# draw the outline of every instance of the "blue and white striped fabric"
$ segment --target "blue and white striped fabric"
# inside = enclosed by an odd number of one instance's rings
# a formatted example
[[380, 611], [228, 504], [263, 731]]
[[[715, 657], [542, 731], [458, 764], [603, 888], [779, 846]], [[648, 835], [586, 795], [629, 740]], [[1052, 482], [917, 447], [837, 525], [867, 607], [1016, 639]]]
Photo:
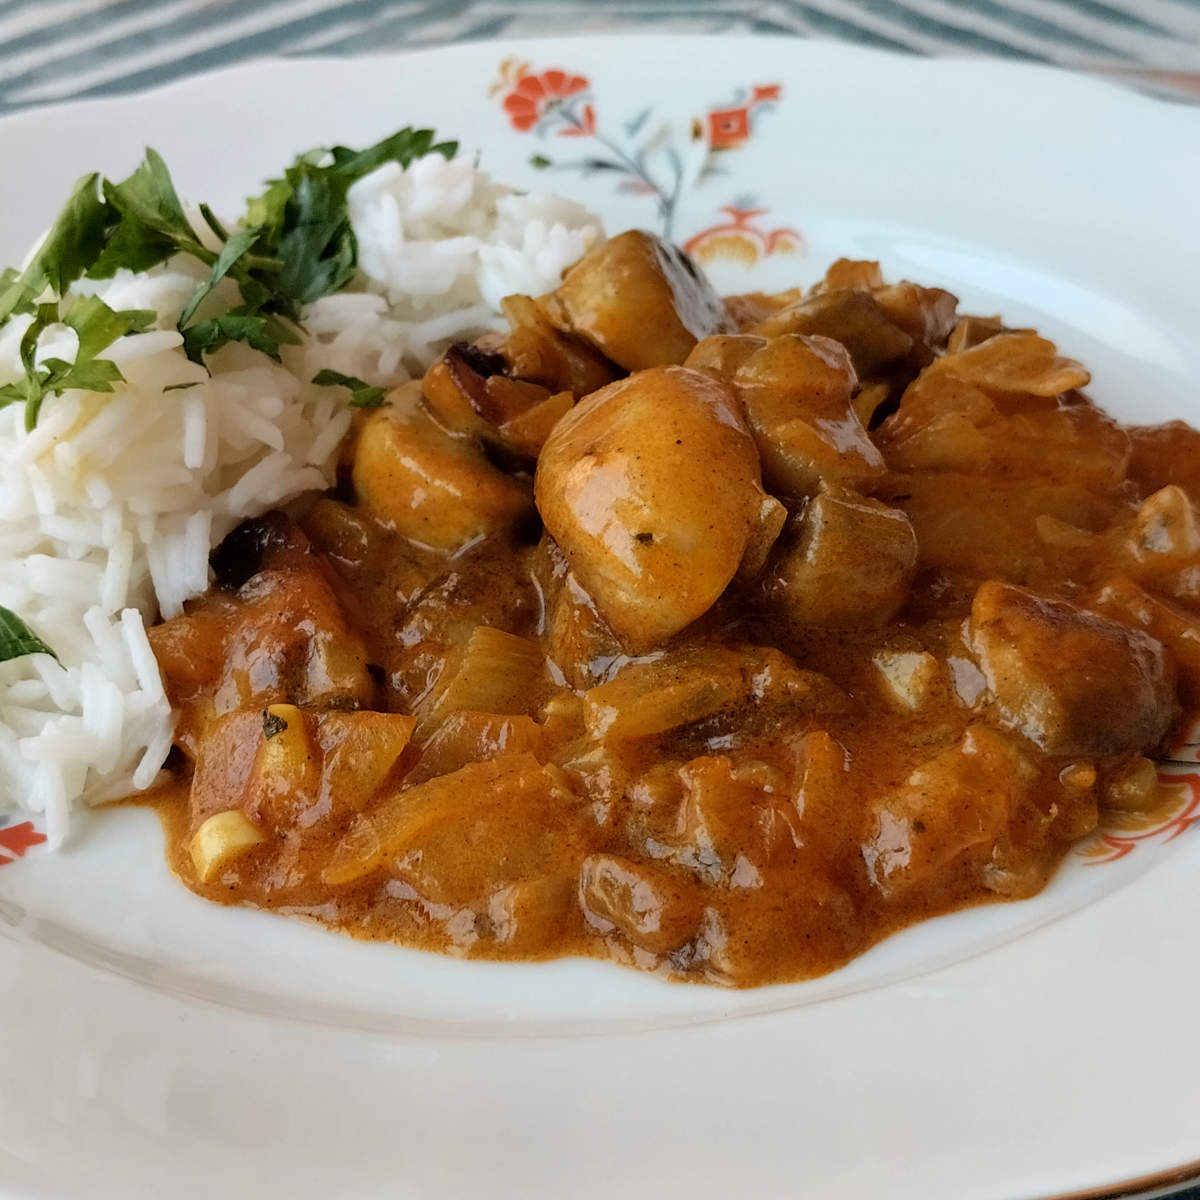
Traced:
[[1022, 58], [1107, 74], [1172, 98], [1200, 102], [1200, 0], [497, 0], [0, 0], [0, 112], [78, 97], [96, 96], [148, 87], [192, 73], [263, 55], [350, 54], [489, 37], [599, 32], [634, 29], [662, 32], [773, 32], [837, 38], [921, 54], [986, 54]]

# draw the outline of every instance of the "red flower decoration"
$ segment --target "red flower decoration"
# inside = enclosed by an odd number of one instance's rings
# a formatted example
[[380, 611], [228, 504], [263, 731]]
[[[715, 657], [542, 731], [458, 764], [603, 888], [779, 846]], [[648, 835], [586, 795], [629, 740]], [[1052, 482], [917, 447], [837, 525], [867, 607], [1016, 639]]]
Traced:
[[708, 130], [709, 144], [713, 150], [731, 149], [740, 145], [749, 139], [751, 132], [748, 107], [742, 106], [737, 108], [711, 111], [708, 115]]
[[0, 829], [0, 850], [7, 851], [11, 858], [0, 855], [0, 866], [4, 863], [23, 856], [31, 847], [43, 843], [47, 840], [45, 836], [36, 830], [31, 822], [24, 823], [6, 828]]
[[[503, 105], [514, 128], [522, 133], [532, 129], [567, 98], [586, 91], [590, 85], [587, 78], [557, 69], [549, 69], [539, 74], [525, 74], [520, 76], [504, 100]], [[578, 121], [572, 120], [566, 123], [560, 133], [566, 136], [588, 136], [595, 129], [595, 113], [592, 105], [588, 102], [580, 112]]]
[[752, 132], [751, 120], [756, 108], [765, 103], [776, 102], [781, 98], [781, 84], [754, 85], [749, 94], [742, 102], [727, 108], [709, 110], [707, 117], [707, 132], [710, 149], [717, 151], [736, 148], [749, 140]]

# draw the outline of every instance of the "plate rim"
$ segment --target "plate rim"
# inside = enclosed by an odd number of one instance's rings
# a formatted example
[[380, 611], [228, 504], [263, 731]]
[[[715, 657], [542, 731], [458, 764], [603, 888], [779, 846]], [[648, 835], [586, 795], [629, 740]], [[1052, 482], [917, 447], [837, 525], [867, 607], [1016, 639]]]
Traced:
[[[1200, 1158], [1175, 1169], [1169, 1169], [1140, 1176], [1111, 1185], [1043, 1197], [1038, 1200], [1137, 1200], [1140, 1196], [1150, 1200], [1155, 1196], [1163, 1196], [1165, 1200], [1177, 1189], [1200, 1183]], [[1163, 1188], [1171, 1188], [1172, 1192], [1162, 1192]]]

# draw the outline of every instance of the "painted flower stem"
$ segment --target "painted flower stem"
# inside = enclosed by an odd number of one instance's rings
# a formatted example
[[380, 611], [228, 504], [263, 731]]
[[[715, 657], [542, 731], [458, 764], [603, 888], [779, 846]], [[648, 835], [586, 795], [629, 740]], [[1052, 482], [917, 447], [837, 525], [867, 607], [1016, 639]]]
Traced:
[[[519, 134], [534, 133], [544, 142], [549, 138], [590, 139], [595, 155], [562, 161], [555, 156], [537, 152], [529, 161], [538, 169], [578, 172], [584, 176], [605, 172], [617, 182], [617, 190], [653, 199], [662, 237], [673, 240], [687, 182], [686, 159], [679, 131], [665, 127], [638, 144], [654, 109], [650, 105], [622, 124], [623, 135], [600, 131], [590, 78], [558, 66], [534, 72], [529, 63], [506, 58], [501, 64], [499, 77], [488, 94], [503, 94], [502, 104], [511, 125]], [[804, 238], [791, 226], [765, 230], [752, 222], [767, 213], [766, 207], [726, 205], [722, 211], [730, 215], [686, 239], [706, 258], [726, 257], [750, 264], [777, 253], [804, 253]], [[771, 83], [739, 88], [731, 100], [720, 106], [708, 106], [690, 122], [690, 139], [703, 139], [708, 156], [725, 155], [750, 142], [758, 113], [776, 107], [781, 97], [781, 84]], [[697, 183], [718, 173], [706, 161], [696, 177]]]
[[[668, 239], [672, 235], [675, 211], [681, 193], [683, 172], [677, 152], [672, 149], [668, 152], [674, 176], [674, 181], [670, 191], [666, 191], [645, 166], [643, 152], [639, 151], [636, 157], [631, 157], [619, 144], [597, 130], [589, 131], [573, 112], [564, 107], [562, 114], [564, 121], [574, 126], [581, 136], [589, 136], [612, 155], [615, 161], [612, 166], [639, 180], [654, 195], [659, 216], [663, 226], [662, 233]], [[584, 161], [560, 164], [563, 169], [578, 169], [587, 165]]]

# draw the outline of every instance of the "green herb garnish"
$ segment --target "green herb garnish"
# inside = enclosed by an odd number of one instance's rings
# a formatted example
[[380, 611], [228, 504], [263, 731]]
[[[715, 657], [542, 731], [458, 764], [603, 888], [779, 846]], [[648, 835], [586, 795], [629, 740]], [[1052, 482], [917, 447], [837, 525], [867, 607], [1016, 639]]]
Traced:
[[[0, 388], [0, 406], [24, 401], [27, 428], [34, 428], [43, 400], [71, 388], [106, 392], [124, 378], [115, 364], [97, 356], [118, 338], [153, 327], [157, 314], [135, 310], [116, 312], [94, 297], [63, 300], [67, 287], [82, 277], [105, 280], [121, 269], [143, 271], [182, 254], [197, 260], [210, 270], [183, 310], [178, 323], [188, 357], [198, 363], [230, 342], [240, 342], [278, 361], [281, 345], [299, 343], [302, 307], [346, 287], [357, 273], [358, 247], [350, 222], [347, 194], [352, 184], [387, 161], [406, 165], [431, 152], [453, 157], [457, 143], [436, 143], [433, 131], [408, 127], [361, 151], [339, 146], [302, 154], [260, 195], [249, 200], [241, 228], [230, 234], [205, 204], [199, 211], [220, 247], [206, 247], [188, 219], [163, 159], [151, 148], [133, 174], [118, 184], [91, 173], [81, 179], [27, 269], [0, 271], [0, 327], [19, 313], [34, 317], [20, 347], [23, 379]], [[74, 364], [52, 358], [37, 362], [38, 341], [46, 330], [63, 323], [79, 334], [79, 351]], [[321, 372], [315, 382], [351, 388], [353, 405], [369, 407], [379, 404], [383, 391], [336, 372]], [[209, 299], [224, 278], [236, 283], [241, 302], [215, 310]]]
[[0, 325], [16, 312], [32, 312], [36, 301], [47, 288], [61, 297], [68, 285], [80, 277], [103, 250], [108, 233], [105, 205], [98, 192], [98, 175], [93, 173], [84, 177], [77, 182], [64, 208], [26, 269], [19, 274], [10, 268], [0, 275]]
[[329, 369], [323, 369], [311, 381], [318, 386], [339, 386], [348, 388], [351, 392], [350, 406], [368, 409], [383, 406], [384, 388], [369, 385], [360, 379]]
[[264, 738], [269, 740], [286, 730], [288, 725], [285, 719], [265, 709], [262, 714], [262, 723]]
[[0, 605], [0, 662], [4, 662], [28, 655], [37, 654], [47, 654], [57, 659], [55, 652], [43, 641], [12, 611]]
[[[25, 425], [30, 431], [34, 428], [42, 404], [47, 396], [58, 395], [71, 388], [103, 393], [112, 391], [114, 384], [123, 378], [116, 364], [97, 356], [121, 336], [146, 330], [154, 324], [157, 314], [148, 310], [115, 311], [94, 296], [77, 296], [68, 301], [55, 301], [34, 306], [34, 319], [22, 338], [20, 349], [23, 379], [0, 388], [0, 407], [15, 402], [26, 403]], [[51, 357], [39, 363], [35, 359], [39, 338], [49, 327], [61, 324], [73, 329], [78, 336], [78, 348], [74, 362]]]

